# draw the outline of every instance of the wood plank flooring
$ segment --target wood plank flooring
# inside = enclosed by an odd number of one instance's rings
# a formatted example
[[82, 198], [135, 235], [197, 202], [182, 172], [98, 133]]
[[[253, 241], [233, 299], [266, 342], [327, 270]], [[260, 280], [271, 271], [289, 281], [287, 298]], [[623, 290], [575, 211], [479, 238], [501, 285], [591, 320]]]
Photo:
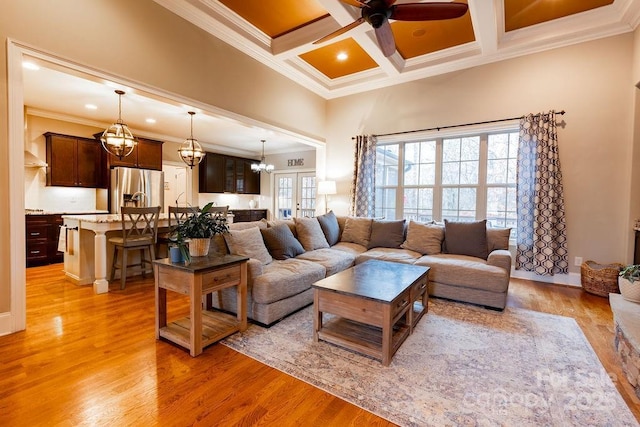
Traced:
[[[116, 283], [108, 294], [94, 295], [92, 286], [77, 286], [65, 281], [61, 264], [27, 269], [27, 330], [0, 338], [0, 426], [60, 425], [64, 426], [87, 425], [176, 425], [227, 425], [384, 426], [392, 424], [342, 400], [215, 343], [196, 358], [191, 358], [187, 351], [163, 341], [156, 341], [154, 334], [154, 292], [152, 279], [133, 278], [122, 292]], [[575, 318], [636, 417], [640, 420], [640, 402], [623, 375], [613, 345], [613, 322], [607, 299], [587, 294], [579, 289], [512, 279], [508, 305], [567, 316]], [[188, 304], [184, 297], [169, 293], [169, 321], [188, 314]]]

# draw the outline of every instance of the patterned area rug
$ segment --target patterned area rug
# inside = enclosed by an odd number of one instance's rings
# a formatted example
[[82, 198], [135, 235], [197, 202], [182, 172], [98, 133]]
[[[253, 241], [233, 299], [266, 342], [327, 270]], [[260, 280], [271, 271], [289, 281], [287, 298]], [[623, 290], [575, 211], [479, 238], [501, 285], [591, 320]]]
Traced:
[[504, 426], [634, 426], [639, 425], [615, 387], [574, 319], [525, 310], [509, 308], [501, 312], [431, 298], [428, 312], [392, 359], [390, 366], [384, 368], [378, 361], [324, 342], [314, 343], [312, 339], [312, 307], [308, 307], [268, 329], [252, 324], [245, 333], [226, 338], [224, 344], [259, 361], [311, 384], [397, 424], [405, 426], [441, 426], [445, 425]]

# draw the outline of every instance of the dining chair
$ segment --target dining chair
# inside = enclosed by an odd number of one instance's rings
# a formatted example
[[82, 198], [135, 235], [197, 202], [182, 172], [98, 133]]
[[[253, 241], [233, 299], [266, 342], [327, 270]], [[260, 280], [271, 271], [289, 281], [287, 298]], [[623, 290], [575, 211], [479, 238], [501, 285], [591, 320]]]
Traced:
[[[153, 275], [153, 261], [156, 257], [155, 252], [155, 246], [157, 242], [158, 219], [161, 207], [130, 207], [122, 206], [121, 211], [122, 235], [107, 239], [114, 247], [112, 264], [109, 281], [113, 280], [116, 270], [120, 270], [121, 289], [125, 288], [128, 267], [140, 267], [142, 276], [146, 277], [146, 264], [150, 267]], [[128, 256], [130, 251], [138, 251], [140, 256], [139, 262], [133, 264], [129, 264]], [[122, 259], [117, 259], [120, 254]]]

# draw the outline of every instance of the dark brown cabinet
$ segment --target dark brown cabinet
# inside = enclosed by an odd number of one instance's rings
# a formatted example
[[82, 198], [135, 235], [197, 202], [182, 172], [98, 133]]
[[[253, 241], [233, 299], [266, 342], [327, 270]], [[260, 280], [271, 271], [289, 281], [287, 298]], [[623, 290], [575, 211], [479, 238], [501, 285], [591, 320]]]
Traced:
[[260, 194], [260, 175], [251, 170], [251, 164], [256, 163], [256, 160], [224, 155], [215, 153], [207, 153], [203, 160], [199, 166], [199, 192], [204, 193], [219, 193]]
[[233, 222], [243, 222], [258, 221], [262, 219], [267, 219], [267, 209], [235, 209], [230, 212], [234, 214]]
[[95, 188], [106, 188], [106, 158], [100, 143], [93, 139], [57, 134], [49, 132], [44, 135], [46, 139], [47, 171], [47, 185], [52, 186], [82, 187]]
[[204, 193], [221, 193], [225, 192], [225, 175], [226, 171], [225, 166], [225, 156], [215, 154], [211, 153], [207, 153], [199, 165], [199, 192]]
[[55, 263], [63, 262], [63, 253], [58, 251], [58, 239], [61, 225], [63, 224], [62, 215], [52, 214], [50, 215], [26, 215], [25, 219], [26, 239], [26, 263], [27, 267]]
[[[121, 158], [108, 153], [108, 167], [111, 168], [120, 166], [145, 169], [162, 170], [162, 141], [158, 141], [142, 138], [136, 138], [137, 142], [132, 153], [128, 156]], [[94, 136], [99, 140], [101, 134], [95, 134]]]

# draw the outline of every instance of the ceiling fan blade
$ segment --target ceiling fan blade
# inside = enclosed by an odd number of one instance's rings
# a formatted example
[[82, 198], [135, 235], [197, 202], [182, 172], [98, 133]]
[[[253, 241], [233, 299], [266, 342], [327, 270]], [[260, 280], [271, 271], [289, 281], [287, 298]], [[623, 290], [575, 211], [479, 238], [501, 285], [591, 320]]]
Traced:
[[440, 20], [457, 18], [462, 16], [468, 11], [468, 5], [464, 3], [453, 2], [445, 3], [440, 3], [433, 2], [429, 3], [408, 3], [392, 6], [391, 11], [390, 19], [409, 21], [417, 21]]
[[365, 3], [365, 2], [357, 0], [340, 0], [341, 2], [360, 8], [369, 6]]
[[394, 38], [392, 30], [388, 20], [385, 19], [382, 25], [375, 29], [375, 34], [379, 45], [385, 57], [389, 57], [396, 51], [396, 47]]
[[350, 24], [339, 29], [313, 42], [313, 44], [317, 44], [322, 43], [340, 35], [352, 29], [366, 21], [361, 17], [355, 21]]

